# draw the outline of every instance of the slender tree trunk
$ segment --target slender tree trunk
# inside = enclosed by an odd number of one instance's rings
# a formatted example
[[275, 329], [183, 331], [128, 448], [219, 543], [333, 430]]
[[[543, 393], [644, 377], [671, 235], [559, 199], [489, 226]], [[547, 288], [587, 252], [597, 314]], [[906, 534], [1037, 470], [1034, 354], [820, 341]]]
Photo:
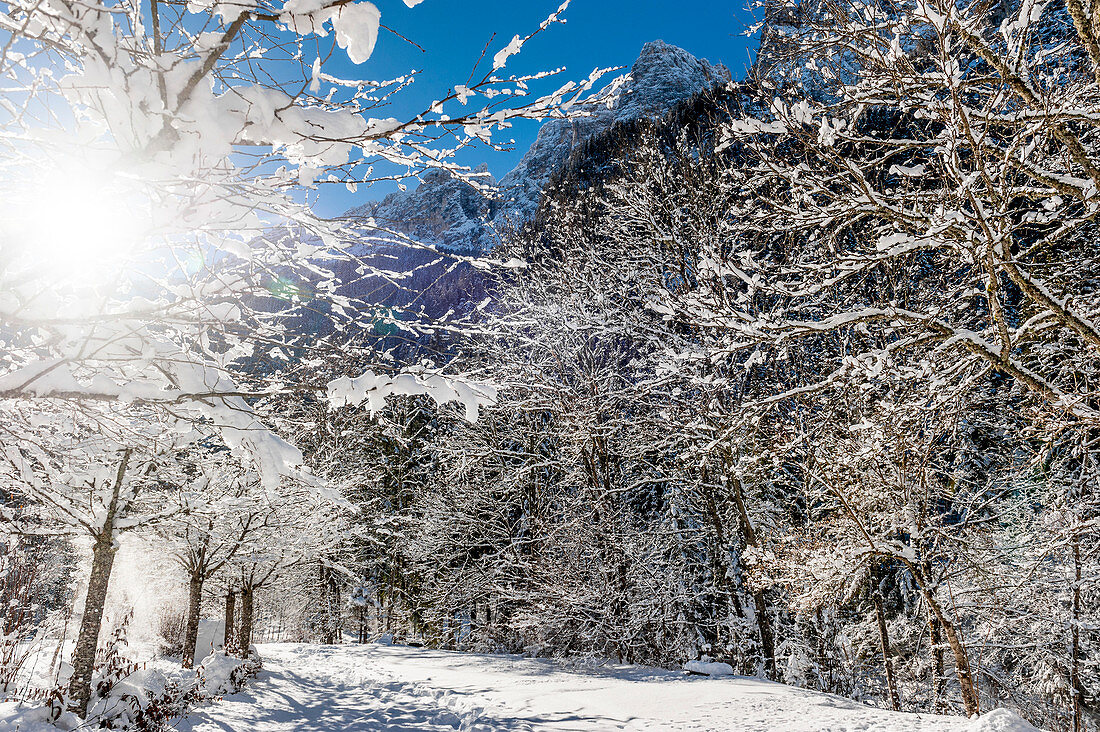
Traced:
[[896, 684], [893, 661], [889, 640], [888, 631], [881, 593], [875, 589], [873, 596], [884, 666], [891, 706], [894, 711], [900, 711], [900, 702]]
[[965, 709], [968, 716], [980, 714], [980, 702], [978, 693], [977, 682], [971, 669], [967, 652], [952, 623], [946, 623], [941, 620], [945, 634], [954, 656], [956, 671], [960, 684]]
[[954, 657], [956, 675], [959, 681], [963, 704], [967, 717], [980, 713], [980, 704], [977, 684], [972, 672], [967, 651], [953, 624], [948, 621], [935, 601], [930, 591], [925, 590], [925, 598], [934, 612]]
[[[704, 469], [701, 480], [706, 488], [704, 495], [706, 512], [714, 534], [714, 540], [711, 552], [711, 569], [717, 586], [728, 598], [729, 604], [739, 617], [745, 618], [745, 611], [730, 575], [729, 556], [726, 547], [725, 527], [718, 511], [713, 489], [711, 486], [709, 473]], [[715, 648], [720, 649], [726, 648], [726, 641], [723, 637], [721, 624], [717, 626], [715, 637]], [[754, 673], [754, 670], [744, 668], [744, 660], [740, 663], [728, 653], [725, 658], [734, 668], [741, 667], [741, 673]]]
[[938, 622], [933, 611], [929, 607], [928, 618], [930, 649], [932, 660], [931, 672], [932, 676], [931, 680], [933, 695], [933, 712], [942, 712], [942, 703], [945, 692], [946, 674], [943, 653], [943, 641]]
[[186, 669], [192, 669], [194, 665], [201, 608], [201, 598], [204, 578], [200, 572], [193, 572], [189, 581], [189, 589], [187, 618], [183, 650], [182, 666]]
[[[757, 589], [752, 591], [756, 617], [764, 659], [764, 668], [766, 677], [774, 680], [778, 680], [778, 671], [775, 658], [774, 637], [768, 615], [767, 603], [762, 590]], [[731, 476], [731, 480], [734, 490], [734, 496], [737, 508], [741, 533], [746, 544], [759, 548], [759, 541], [749, 517], [746, 504], [744, 499], [742, 483], [738, 477]]]
[[319, 574], [319, 581], [322, 589], [323, 623], [321, 640], [322, 644], [335, 644], [340, 643], [342, 639], [341, 605], [340, 588], [336, 573], [321, 560], [318, 564]]
[[334, 642], [338, 644], [343, 642], [343, 627], [341, 611], [342, 601], [340, 587], [336, 574], [330, 571], [330, 578], [333, 600], [331, 621], [333, 625]]
[[238, 650], [241, 657], [247, 658], [251, 647], [253, 627], [253, 616], [254, 588], [250, 585], [245, 585], [241, 590], [241, 616], [240, 621], [239, 644]]
[[[150, 0], [151, 31], [154, 53], [159, 57], [163, 52], [163, 41], [161, 35], [161, 28], [159, 16], [159, 4], [158, 0]], [[167, 89], [163, 71], [157, 71], [157, 81], [160, 98], [167, 110], [168, 108], [168, 102]]]
[[97, 646], [110, 577], [117, 548], [114, 535], [121, 487], [132, 451], [127, 449], [123, 453], [112, 488], [112, 494], [102, 526], [94, 541], [92, 563], [79, 633], [72, 659], [73, 670], [69, 687], [69, 709], [82, 718], [86, 716], [91, 694], [91, 683]]
[[321, 587], [322, 596], [321, 600], [323, 609], [322, 616], [322, 624], [320, 642], [323, 644], [333, 644], [331, 609], [332, 611], [332, 604], [330, 596], [330, 587], [326, 567], [323, 561], [318, 561], [318, 580]]
[[236, 638], [235, 633], [236, 627], [235, 615], [236, 607], [236, 592], [231, 589], [226, 592], [225, 602], [224, 619], [223, 650], [227, 655], [236, 653]]
[[1080, 640], [1081, 606], [1081, 582], [1082, 578], [1079, 536], [1075, 533], [1072, 546], [1075, 574], [1072, 597], [1071, 655], [1070, 676], [1070, 690], [1072, 697], [1073, 732], [1084, 732], [1082, 701], [1084, 694], [1084, 688], [1081, 681], [1080, 666], [1081, 657]]

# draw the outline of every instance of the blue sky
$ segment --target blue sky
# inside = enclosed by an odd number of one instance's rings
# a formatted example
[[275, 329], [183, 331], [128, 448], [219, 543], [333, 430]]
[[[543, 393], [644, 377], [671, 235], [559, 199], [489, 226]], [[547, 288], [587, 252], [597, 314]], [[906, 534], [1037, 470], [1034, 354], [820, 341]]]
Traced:
[[[565, 15], [566, 25], [555, 25], [529, 43], [507, 68], [518, 73], [565, 66], [567, 70], [560, 79], [586, 77], [594, 67], [630, 66], [645, 42], [658, 38], [688, 50], [695, 55], [726, 64], [736, 79], [744, 75], [757, 41], [744, 35], [754, 18], [741, 1], [697, 0], [676, 2], [645, 0], [574, 0]], [[489, 57], [516, 34], [525, 35], [558, 6], [560, 0], [426, 0], [411, 10], [400, 0], [373, 0], [382, 12], [382, 23], [424, 47], [424, 52], [383, 30], [373, 56], [353, 73], [362, 78], [394, 78], [415, 69], [424, 71], [412, 89], [403, 92], [398, 102], [379, 116], [404, 117], [456, 84], [465, 82], [476, 59], [495, 32]], [[510, 131], [516, 142], [514, 151], [502, 153], [483, 148], [463, 154], [462, 164], [486, 163], [498, 178], [512, 168], [535, 138], [539, 124], [531, 122], [519, 124]], [[337, 214], [363, 200], [378, 198], [395, 189], [389, 185], [376, 185], [353, 194], [338, 186], [327, 186], [319, 195], [316, 208], [323, 214]]]

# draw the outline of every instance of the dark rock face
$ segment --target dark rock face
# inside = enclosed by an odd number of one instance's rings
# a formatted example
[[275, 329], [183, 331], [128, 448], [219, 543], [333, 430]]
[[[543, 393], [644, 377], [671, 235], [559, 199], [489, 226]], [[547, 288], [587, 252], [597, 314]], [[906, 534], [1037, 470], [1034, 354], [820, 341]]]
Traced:
[[601, 114], [592, 117], [569, 120], [552, 120], [545, 123], [540, 130], [535, 142], [516, 167], [501, 180], [500, 191], [503, 200], [493, 219], [494, 225], [505, 231], [513, 227], [517, 228], [532, 217], [537, 209], [540, 195], [553, 173], [560, 168], [572, 150], [588, 138], [609, 126], [606, 115]]
[[[474, 254], [489, 250], [496, 244], [496, 236], [487, 223], [490, 212], [490, 201], [472, 186], [455, 178], [444, 171], [435, 170], [426, 174], [418, 187], [413, 190], [390, 194], [380, 201], [371, 201], [348, 212], [347, 216], [373, 219], [378, 227], [400, 233], [420, 242], [458, 253]], [[478, 169], [487, 185], [496, 185], [485, 165]]]
[[631, 78], [614, 112], [614, 121], [619, 121], [663, 114], [669, 107], [714, 85], [731, 81], [730, 71], [723, 64], [714, 65], [703, 59], [698, 59], [686, 51], [663, 41], [657, 40], [646, 44], [631, 70]]

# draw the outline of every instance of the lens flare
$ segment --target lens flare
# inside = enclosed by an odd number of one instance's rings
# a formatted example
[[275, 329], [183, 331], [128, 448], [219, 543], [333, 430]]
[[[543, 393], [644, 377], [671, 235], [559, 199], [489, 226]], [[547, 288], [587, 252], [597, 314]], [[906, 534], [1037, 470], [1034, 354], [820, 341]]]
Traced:
[[6, 193], [0, 201], [0, 245], [25, 266], [48, 269], [58, 280], [97, 278], [118, 269], [140, 244], [144, 227], [133, 185], [118, 175], [77, 165], [40, 171]]

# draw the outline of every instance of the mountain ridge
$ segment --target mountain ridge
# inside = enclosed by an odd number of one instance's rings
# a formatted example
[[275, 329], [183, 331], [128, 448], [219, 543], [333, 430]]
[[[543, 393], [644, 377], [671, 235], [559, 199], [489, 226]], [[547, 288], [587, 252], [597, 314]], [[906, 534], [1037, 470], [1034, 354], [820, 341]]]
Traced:
[[519, 163], [496, 184], [484, 163], [478, 170], [486, 182], [498, 188], [500, 195], [491, 197], [444, 171], [432, 171], [424, 175], [416, 188], [390, 194], [379, 201], [368, 201], [347, 211], [346, 218], [371, 218], [376, 224], [445, 251], [463, 254], [482, 254], [492, 250], [506, 233], [533, 218], [544, 186], [564, 164], [572, 151], [587, 139], [619, 122], [663, 114], [670, 108], [712, 86], [732, 80], [727, 67], [698, 58], [683, 49], [658, 39], [644, 44], [614, 107], [595, 109], [589, 117], [547, 121]]

